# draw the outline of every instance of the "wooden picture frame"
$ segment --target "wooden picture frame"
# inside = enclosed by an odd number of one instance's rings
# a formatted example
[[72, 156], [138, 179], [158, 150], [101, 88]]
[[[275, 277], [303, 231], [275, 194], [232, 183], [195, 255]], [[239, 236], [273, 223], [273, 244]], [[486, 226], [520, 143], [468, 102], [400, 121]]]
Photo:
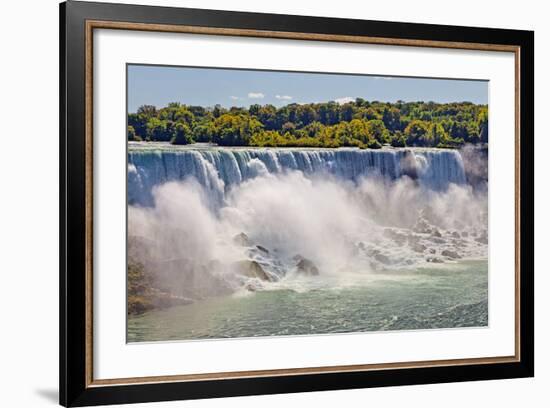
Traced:
[[[60, 403], [65, 406], [77, 406], [315, 391], [401, 385], [527, 377], [534, 376], [534, 87], [534, 32], [525, 31], [327, 18], [82, 2], [68, 1], [60, 5], [60, 331]], [[516, 315], [515, 354], [510, 356], [449, 360], [403, 362], [399, 363], [301, 368], [239, 372], [97, 380], [93, 378], [93, 296], [92, 289], [93, 267], [93, 125], [93, 30], [102, 28], [125, 30], [305, 40], [458, 49], [514, 52], [516, 65], [515, 94], [516, 154], [515, 159], [516, 259]]]

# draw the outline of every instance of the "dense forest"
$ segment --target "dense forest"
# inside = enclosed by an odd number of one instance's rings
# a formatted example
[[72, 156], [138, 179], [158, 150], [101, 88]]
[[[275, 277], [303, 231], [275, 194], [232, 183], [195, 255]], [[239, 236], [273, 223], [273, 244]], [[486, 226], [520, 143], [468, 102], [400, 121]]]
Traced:
[[467, 102], [454, 103], [408, 102], [385, 103], [358, 98], [354, 101], [342, 104], [334, 102], [302, 104], [291, 104], [278, 108], [270, 104], [264, 105], [254, 104], [248, 108], [240, 107], [224, 108], [219, 105], [209, 108], [173, 103], [159, 109], [150, 105], [141, 106], [136, 113], [128, 113], [128, 141], [165, 141], [174, 144], [188, 144], [198, 142], [210, 142], [225, 146], [331, 147], [352, 146], [363, 148], [379, 148], [388, 143], [395, 147], [416, 146], [450, 148], [459, 147], [466, 143], [486, 143], [488, 139], [488, 107]]

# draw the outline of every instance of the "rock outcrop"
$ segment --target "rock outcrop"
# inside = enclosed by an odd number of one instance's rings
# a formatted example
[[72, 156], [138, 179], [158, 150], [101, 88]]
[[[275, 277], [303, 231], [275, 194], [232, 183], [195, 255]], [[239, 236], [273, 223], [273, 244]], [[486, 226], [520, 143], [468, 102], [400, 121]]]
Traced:
[[264, 247], [260, 245], [256, 245], [256, 248], [266, 255], [269, 254], [269, 250]]
[[378, 253], [374, 255], [374, 259], [379, 262], [385, 265], [389, 265], [393, 263], [392, 262], [390, 258], [386, 255], [381, 253]]
[[451, 250], [450, 250], [446, 249], [441, 252], [441, 255], [452, 259], [458, 259], [462, 257], [456, 252]]
[[318, 276], [320, 273], [318, 268], [312, 260], [306, 258], [299, 254], [297, 254], [292, 258], [296, 263], [296, 273], [301, 275], [310, 276]]
[[475, 240], [476, 242], [484, 244], [488, 244], [488, 235], [486, 230], [485, 230], [479, 234], [479, 235]]
[[233, 242], [237, 245], [245, 247], [251, 246], [251, 243], [249, 237], [243, 232], [241, 232], [233, 237]]
[[232, 268], [235, 273], [246, 277], [259, 279], [263, 281], [273, 281], [272, 277], [268, 274], [258, 262], [253, 260], [242, 260], [233, 263]]
[[417, 233], [421, 233], [425, 234], [430, 233], [432, 232], [432, 228], [431, 226], [425, 218], [419, 217], [413, 227], [413, 231]]
[[144, 269], [143, 265], [139, 263], [131, 263], [128, 264], [127, 281], [128, 292], [127, 305], [127, 313], [131, 315], [141, 314], [151, 310], [165, 308], [193, 303], [193, 300], [182, 296], [178, 296], [163, 290], [157, 288], [154, 277]]
[[425, 245], [418, 242], [410, 242], [410, 246], [412, 250], [419, 253], [423, 253], [427, 248]]

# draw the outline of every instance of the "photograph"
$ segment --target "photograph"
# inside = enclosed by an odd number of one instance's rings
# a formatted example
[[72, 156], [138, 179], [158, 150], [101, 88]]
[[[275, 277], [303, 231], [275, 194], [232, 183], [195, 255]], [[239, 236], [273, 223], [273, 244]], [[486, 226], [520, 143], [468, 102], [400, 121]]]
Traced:
[[[59, 219], [59, 249], [49, 254], [59, 260], [58, 291], [38, 284], [35, 289], [58, 298], [57, 326], [43, 319], [41, 325], [60, 329], [52, 337], [59, 352], [39, 352], [58, 361], [59, 381], [59, 404], [69, 407], [189, 400], [236, 401], [286, 398], [275, 394], [337, 394], [334, 400], [345, 405], [351, 390], [386, 399], [385, 388], [409, 405], [415, 399], [403, 394], [446, 385], [434, 406], [449, 401], [447, 388], [478, 384], [481, 393], [463, 392], [459, 405], [492, 404], [495, 394], [505, 403], [537, 394], [526, 390], [535, 375], [535, 224], [535, 159], [534, 32], [525, 19], [511, 22], [485, 9], [474, 15], [495, 17], [474, 22], [465, 8], [455, 10], [455, 22], [444, 11], [426, 23], [410, 9], [405, 22], [394, 11], [413, 7], [406, 1], [384, 18], [358, 4], [329, 13], [283, 6], [268, 13], [253, 3], [249, 9], [199, 8], [154, 5], [69, 1], [59, 4], [57, 81], [39, 81], [46, 86], [59, 84], [59, 189], [35, 181], [44, 166], [27, 166], [35, 178], [27, 190], [17, 172], [18, 193], [28, 190], [31, 205], [46, 191], [56, 194]], [[23, 260], [55, 239], [27, 247]], [[51, 138], [38, 131], [38, 139], [52, 147]], [[34, 148], [41, 159], [55, 156]], [[43, 276], [43, 255], [36, 270]], [[6, 200], [18, 207], [25, 200]]]
[[274, 71], [227, 68], [127, 64], [127, 343], [169, 341], [437, 329], [488, 327], [488, 198], [489, 124], [488, 80], [405, 77], [341, 73]]

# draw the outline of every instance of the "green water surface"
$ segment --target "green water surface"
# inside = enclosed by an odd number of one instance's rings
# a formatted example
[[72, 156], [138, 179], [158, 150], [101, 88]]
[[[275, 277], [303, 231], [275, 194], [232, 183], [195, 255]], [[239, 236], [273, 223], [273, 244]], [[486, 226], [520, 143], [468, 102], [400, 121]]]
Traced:
[[409, 330], [466, 327], [482, 327], [488, 325], [488, 265], [486, 260], [474, 260], [442, 265], [405, 272], [390, 272], [343, 278], [313, 277], [294, 282], [282, 282], [268, 290], [202, 300], [190, 305], [174, 307], [128, 318], [128, 342], [181, 340], [197, 339], [319, 334], [393, 330]]

